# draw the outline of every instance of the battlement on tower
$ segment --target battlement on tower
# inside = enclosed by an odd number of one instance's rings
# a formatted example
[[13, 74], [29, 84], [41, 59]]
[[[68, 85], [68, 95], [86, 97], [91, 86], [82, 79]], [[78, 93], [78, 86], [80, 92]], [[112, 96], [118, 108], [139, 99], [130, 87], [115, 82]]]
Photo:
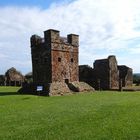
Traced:
[[54, 43], [63, 44], [72, 45], [74, 47], [79, 47], [79, 35], [74, 34], [70, 34], [66, 36], [68, 37], [62, 37], [60, 36], [60, 32], [58, 30], [50, 29], [45, 31], [44, 32], [44, 38], [41, 37], [37, 35], [32, 35], [30, 39], [31, 43], [31, 47], [34, 47], [39, 46], [45, 43], [49, 44], [50, 43]]

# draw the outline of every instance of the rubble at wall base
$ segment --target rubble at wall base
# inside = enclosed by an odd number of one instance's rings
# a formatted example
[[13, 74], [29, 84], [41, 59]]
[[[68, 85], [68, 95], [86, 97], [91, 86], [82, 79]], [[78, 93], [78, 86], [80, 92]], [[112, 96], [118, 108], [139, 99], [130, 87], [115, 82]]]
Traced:
[[86, 83], [84, 82], [80, 82], [76, 81], [74, 82], [65, 84], [67, 83], [63, 82], [55, 82], [44, 85], [42, 85], [42, 90], [43, 91], [38, 91], [37, 88], [40, 87], [41, 87], [39, 84], [39, 86], [33, 83], [31, 84], [27, 84], [22, 87], [19, 91], [19, 93], [23, 93], [23, 94], [25, 93], [37, 95], [55, 96], [61, 95], [65, 95], [74, 93], [85, 92], [91, 92], [95, 91], [93, 87], [92, 87]]

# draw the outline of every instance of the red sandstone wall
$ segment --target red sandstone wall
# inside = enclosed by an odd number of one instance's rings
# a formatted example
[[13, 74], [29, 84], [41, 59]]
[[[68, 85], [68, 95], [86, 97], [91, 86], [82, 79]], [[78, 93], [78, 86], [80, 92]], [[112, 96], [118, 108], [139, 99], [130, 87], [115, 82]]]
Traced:
[[52, 64], [52, 82], [56, 82], [57, 81], [61, 82], [65, 82], [65, 79], [68, 79], [69, 82], [78, 81], [79, 81], [79, 77], [78, 72], [79, 71], [78, 66], [78, 47], [74, 47], [70, 45], [64, 44], [60, 44], [52, 43], [52, 50], [51, 54], [52, 62], [51, 60]]

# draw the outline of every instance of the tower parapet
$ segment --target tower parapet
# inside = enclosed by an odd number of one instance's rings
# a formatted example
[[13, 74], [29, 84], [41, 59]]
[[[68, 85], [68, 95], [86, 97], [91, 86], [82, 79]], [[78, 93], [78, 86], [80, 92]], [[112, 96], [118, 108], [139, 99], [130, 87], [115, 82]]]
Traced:
[[31, 47], [37, 46], [43, 42], [43, 40], [40, 36], [36, 35], [32, 35], [30, 39], [31, 45]]
[[37, 35], [32, 35], [30, 39], [31, 45], [31, 47], [38, 46], [43, 43], [47, 43], [48, 44], [52, 43], [65, 44], [70, 45], [75, 47], [79, 47], [79, 35], [74, 34], [70, 34], [66, 36], [68, 37], [62, 37], [60, 36], [60, 32], [58, 30], [50, 29], [45, 31], [44, 32], [44, 38], [41, 37]]
[[45, 42], [50, 43], [60, 43], [60, 34], [59, 36], [60, 32], [58, 30], [50, 29], [45, 31], [44, 32], [44, 36]]
[[73, 34], [69, 34], [67, 37], [67, 39], [68, 43], [74, 46], [78, 47], [79, 45], [79, 35]]

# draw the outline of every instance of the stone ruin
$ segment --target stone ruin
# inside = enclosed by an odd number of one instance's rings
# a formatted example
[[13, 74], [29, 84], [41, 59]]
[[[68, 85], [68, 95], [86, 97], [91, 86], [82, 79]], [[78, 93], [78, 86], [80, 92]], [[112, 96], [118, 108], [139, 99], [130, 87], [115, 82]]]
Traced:
[[118, 66], [119, 74], [119, 78], [121, 81], [122, 87], [131, 87], [133, 83], [133, 70], [130, 68], [124, 65], [120, 65]]
[[43, 38], [37, 35], [32, 35], [30, 39], [31, 45], [32, 69], [33, 81], [30, 85], [29, 83], [24, 85], [20, 92], [47, 95], [62, 95], [66, 93], [74, 92], [89, 91], [94, 91], [94, 88], [100, 90], [108, 90], [119, 89], [128, 86], [132, 86], [133, 80], [133, 76], [132, 69], [126, 66], [118, 66], [117, 61], [115, 56], [110, 56], [106, 59], [95, 60], [94, 64], [94, 68], [87, 65], [83, 65], [79, 66], [79, 36], [75, 34], [70, 34], [65, 37], [61, 37], [59, 31], [51, 29], [43, 32], [45, 33]]
[[25, 80], [24, 76], [18, 71], [14, 68], [13, 67], [9, 69], [8, 69], [6, 73], [5, 74], [5, 82], [4, 82], [6, 86], [22, 86], [22, 85]]
[[106, 59], [96, 60], [94, 63], [94, 72], [96, 76], [96, 80], [98, 84], [99, 87], [97, 88], [105, 90], [112, 89], [118, 89], [119, 87], [119, 72], [117, 66], [117, 61], [115, 57], [116, 56], [110, 56]]
[[94, 64], [94, 68], [92, 68], [86, 65], [79, 66], [79, 77], [80, 81], [82, 81], [86, 82], [96, 89], [99, 90], [107, 90], [120, 89], [121, 87], [132, 86], [133, 82], [133, 74], [132, 69], [128, 67], [123, 65], [124, 66], [118, 66], [117, 61], [115, 56], [110, 56], [106, 59], [95, 60]]
[[79, 68], [79, 81], [83, 81], [87, 83], [91, 86], [95, 88], [95, 84], [96, 85], [94, 81], [95, 81], [94, 77], [95, 78], [93, 71], [93, 68], [87, 65], [80, 65]]
[[41, 94], [48, 95], [55, 95], [73, 92], [88, 91], [94, 90], [92, 87], [87, 84], [83, 82], [79, 82], [79, 69], [78, 65], [79, 49], [79, 36], [74, 34], [70, 34], [66, 37], [68, 38], [62, 37], [60, 37], [59, 32], [59, 31], [51, 29], [50, 30], [44, 31], [44, 38], [40, 38], [42, 37], [36, 35], [32, 35], [31, 39], [31, 48], [33, 76], [33, 84], [27, 87], [25, 86], [22, 90], [27, 92], [29, 90], [23, 90], [26, 89], [33, 89], [29, 91], [37, 94], [38, 90]]

